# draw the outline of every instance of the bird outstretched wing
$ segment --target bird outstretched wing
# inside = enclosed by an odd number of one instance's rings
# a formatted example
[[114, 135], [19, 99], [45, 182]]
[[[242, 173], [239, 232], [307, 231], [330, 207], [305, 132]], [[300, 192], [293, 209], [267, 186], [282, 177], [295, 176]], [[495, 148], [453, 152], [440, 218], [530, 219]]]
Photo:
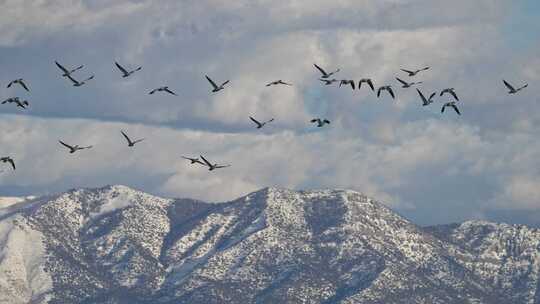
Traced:
[[115, 64], [120, 71], [124, 74], [128, 74], [128, 71], [119, 64], [120, 63], [115, 62]]
[[315, 68], [316, 68], [325, 76], [329, 75], [327, 74], [326, 71], [316, 64], [314, 64]]
[[206, 78], [210, 83], [214, 89], [217, 89], [218, 87], [215, 82], [206, 75], [205, 76]]
[[503, 80], [503, 82], [508, 89], [512, 91], [513, 91], [515, 90], [513, 86], [508, 83], [507, 81]]
[[201, 155], [200, 156], [201, 158], [207, 166], [212, 167], [212, 164], [206, 159]]
[[403, 69], [399, 69], [409, 74], [414, 74], [414, 72], [409, 70]]
[[395, 99], [395, 95], [391, 87], [387, 87], [389, 88], [387, 89], [393, 99]]
[[59, 139], [59, 143], [68, 148], [69, 149], [73, 149], [73, 147], [67, 144], [60, 140]]
[[127, 134], [122, 131], [121, 132], [121, 133], [125, 139], [126, 139], [129, 144], [130, 144], [132, 143], [131, 139], [127, 136]]
[[462, 115], [461, 114], [457, 106], [456, 105], [452, 105], [452, 108], [455, 110], [458, 115]]
[[262, 123], [261, 123], [252, 117], [251, 116], [249, 117], [251, 121], [252, 121], [256, 124], [257, 124], [258, 127], [261, 127], [262, 125]]
[[396, 81], [397, 80], [401, 83], [406, 86], [407, 84], [408, 86], [408, 83], [404, 81], [399, 78], [396, 77]]
[[75, 80], [72, 76], [71, 78], [71, 75], [67, 75], [68, 79], [69, 79], [75, 84], [79, 84], [79, 81]]
[[55, 63], [59, 69], [61, 69], [65, 74], [69, 74], [70, 72], [64, 67], [56, 61], [55, 62]]

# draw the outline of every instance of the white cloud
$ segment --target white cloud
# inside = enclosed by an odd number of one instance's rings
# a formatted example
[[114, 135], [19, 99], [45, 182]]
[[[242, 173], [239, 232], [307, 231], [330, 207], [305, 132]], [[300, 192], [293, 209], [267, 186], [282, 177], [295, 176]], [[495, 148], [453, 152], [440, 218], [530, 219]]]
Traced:
[[[268, 185], [295, 188], [333, 187], [358, 189], [401, 209], [419, 210], [437, 204], [463, 203], [452, 210], [459, 217], [514, 205], [537, 209], [533, 187], [540, 175], [537, 171], [540, 147], [534, 143], [540, 114], [535, 104], [539, 90], [533, 85], [517, 96], [506, 96], [501, 77], [532, 83], [540, 78], [535, 65], [537, 49], [514, 54], [502, 26], [513, 10], [510, 3], [492, 0], [439, 2], [425, 0], [391, 1], [346, 0], [334, 1], [159, 1], [26, 1], [5, 1], [0, 12], [0, 50], [9, 60], [0, 72], [2, 84], [20, 73], [31, 82], [29, 117], [8, 115], [0, 122], [1, 153], [13, 155], [20, 164], [16, 173], [4, 172], [0, 177], [0, 189], [20, 187], [26, 191], [60, 191], [66, 188], [114, 183], [133, 185], [156, 194], [193, 197], [215, 201], [230, 199]], [[376, 86], [390, 84], [398, 87], [394, 77], [402, 74], [398, 69], [431, 66], [431, 70], [414, 78], [423, 81], [422, 90], [427, 93], [454, 86], [463, 101], [461, 118], [451, 113], [440, 114], [440, 103], [422, 108], [415, 90], [396, 89], [397, 99], [377, 98], [367, 88], [357, 91], [320, 85], [317, 72], [311, 65], [316, 62], [330, 69], [341, 68], [338, 78], [374, 77]], [[96, 74], [95, 82], [77, 90], [59, 76], [52, 62], [57, 59], [68, 64], [86, 64], [81, 75]], [[217, 162], [231, 163], [233, 167], [212, 173], [187, 163], [178, 156], [203, 154]], [[143, 70], [127, 80], [120, 78], [112, 63], [116, 59], [128, 66], [143, 65]], [[69, 156], [57, 143], [58, 139], [81, 144], [94, 144], [96, 148]], [[131, 150], [124, 146], [118, 130], [149, 139]], [[205, 73], [217, 81], [232, 80], [225, 91], [211, 95]], [[261, 119], [276, 118], [275, 123], [257, 133], [247, 117], [251, 114]], [[332, 119], [331, 127], [316, 131], [306, 122], [315, 115]], [[147, 95], [150, 88], [168, 84], [181, 96]], [[293, 82], [295, 86], [267, 88], [263, 85], [277, 79]], [[1, 98], [23, 93], [13, 90], [2, 90]], [[3, 106], [7, 114], [16, 109]]]

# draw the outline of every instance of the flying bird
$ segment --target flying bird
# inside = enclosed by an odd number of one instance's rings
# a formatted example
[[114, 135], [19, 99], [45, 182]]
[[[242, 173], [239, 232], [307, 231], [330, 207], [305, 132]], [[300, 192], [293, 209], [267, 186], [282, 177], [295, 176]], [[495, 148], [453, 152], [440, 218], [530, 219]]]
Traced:
[[136, 144], [144, 140], [144, 138], [135, 140], [131, 140], [128, 136], [124, 131], [121, 131], [122, 136], [123, 135], [127, 142], [129, 147], [133, 147]]
[[401, 79], [396, 77], [396, 81], [397, 80], [402, 84], [402, 88], [408, 88], [412, 87], [412, 86], [417, 84], [421, 84], [423, 82], [411, 82], [409, 83]]
[[21, 86], [27, 91], [29, 91], [29, 90], [28, 86], [27, 86], [22, 78], [18, 79], [17, 79], [10, 82], [7, 86], [7, 88], [9, 88], [13, 85], [15, 84], [19, 84]]
[[67, 78], [71, 80], [73, 82], [73, 86], [78, 87], [85, 85], [88, 81], [94, 79], [94, 75], [93, 75], [82, 81], [79, 81], [75, 79], [70, 75], [67, 75]]
[[129, 71], [127, 70], [123, 67], [117, 62], [115, 62], [116, 67], [121, 71], [123, 75], [122, 76], [123, 78], [127, 78], [128, 77], [134, 73], [141, 70], [143, 68], [139, 66], [139, 67], [133, 70]]
[[211, 163], [201, 155], [200, 154], [200, 158], [204, 161], [204, 163], [209, 169], [209, 171], [214, 171], [212, 170], [223, 168], [230, 167], [230, 165], [225, 165], [213, 164]]
[[193, 158], [182, 156], [182, 158], [183, 158], [190, 161], [191, 164], [195, 164], [198, 163], [196, 164], [206, 165], [206, 164], [202, 162], [197, 158]]
[[454, 97], [456, 101], [459, 101], [459, 99], [456, 93], [455, 94], [455, 89], [453, 88], [448, 88], [443, 90], [442, 90], [440, 94], [440, 96], [442, 96], [446, 93], [450, 94]]
[[521, 90], [529, 86], [526, 84], [516, 89], [516, 88], [507, 82], [508, 81], [503, 80], [503, 81], [505, 85], [509, 90], [508, 94], [515, 94]]
[[154, 89], [148, 93], [151, 95], [157, 92], [166, 92], [173, 95], [177, 96], [178, 95], [174, 92], [170, 90], [168, 86], [164, 86]]
[[69, 76], [76, 71], [81, 69], [85, 66], [81, 65], [75, 68], [70, 70], [66, 69], [66, 68], [56, 61], [55, 62], [55, 63], [59, 69], [63, 71], [63, 75], [61, 76], [65, 77]]
[[267, 124], [275, 120], [273, 119], [275, 118], [273, 118], [269, 120], [264, 122], [260, 122], [258, 121], [254, 118], [250, 116], [251, 117], [249, 117], [251, 121], [252, 121], [257, 125], [257, 129], [261, 129], [263, 127]]
[[339, 81], [336, 79], [318, 79], [321, 81], [325, 83], [325, 85], [331, 85], [333, 83]]
[[9, 98], [3, 101], [1, 104], [11, 103], [15, 103], [17, 106], [18, 107], [22, 107], [20, 108], [26, 109], [29, 105], [28, 101], [25, 100], [21, 101], [19, 97], [11, 97], [13, 98]]
[[362, 83], [367, 83], [372, 90], [373, 91], [375, 90], [372, 80], [368, 78], [365, 78], [360, 80], [358, 86], [358, 90], [360, 90], [362, 85]]
[[315, 68], [316, 68], [320, 71], [322, 75], [321, 78], [326, 79], [338, 72], [341, 70], [339, 68], [336, 70], [332, 72], [328, 73], [326, 71], [316, 64], [314, 64]]
[[423, 94], [419, 89], [416, 89], [421, 98], [423, 103], [423, 104], [421, 105], [426, 106], [434, 102], [433, 99], [434, 96], [436, 96], [437, 92], [432, 93], [427, 100], [426, 98]]
[[206, 75], [205, 76], [208, 81], [209, 81], [212, 86], [213, 87], [212, 92], [215, 92], [214, 93], [224, 89], [224, 87], [228, 82], [229, 84], [229, 80], [228, 80], [224, 82], [219, 86], [211, 79]]
[[388, 86], [383, 86], [378, 89], [377, 92], [377, 97], [379, 98], [382, 91], [386, 90], [390, 94], [393, 99], [395, 99], [395, 95], [390, 85], [386, 85]]
[[444, 113], [446, 107], [452, 107], [458, 115], [462, 115], [461, 114], [457, 106], [456, 107], [456, 102], [454, 101], [446, 103], [442, 106], [441, 113]]
[[343, 85], [351, 85], [353, 91], [355, 88], [355, 81], [353, 80], [342, 80], [341, 79], [339, 87], [340, 86], [341, 87]]
[[277, 85], [283, 85], [292, 86], [292, 84], [288, 83], [285, 82], [281, 80], [276, 80], [278, 81], [269, 82], [271, 83], [266, 84], [266, 87]]
[[407, 73], [409, 77], [411, 77], [417, 75], [419, 72], [424, 71], [429, 69], [431, 67], [427, 67], [413, 71], [404, 69], [399, 69], [402, 71]]
[[65, 143], [60, 140], [59, 139], [59, 143], [64, 146], [70, 150], [69, 153], [74, 153], [79, 150], [88, 149], [92, 148], [92, 146], [82, 146], [76, 145], [72, 146]]
[[315, 118], [310, 121], [312, 123], [317, 123], [317, 127], [322, 127], [326, 124], [330, 124], [331, 122], [327, 119]]
[[6, 163], [10, 163], [14, 171], [15, 169], [16, 171], [16, 168], [14, 160], [10, 157], [9, 156], [7, 157], [1, 157], [0, 160], [1, 162]]

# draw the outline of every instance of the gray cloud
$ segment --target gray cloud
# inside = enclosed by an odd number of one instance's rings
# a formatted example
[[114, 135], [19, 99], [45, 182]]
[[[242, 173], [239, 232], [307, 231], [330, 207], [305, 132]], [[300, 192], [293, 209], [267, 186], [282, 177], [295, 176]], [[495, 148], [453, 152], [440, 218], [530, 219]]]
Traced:
[[[194, 2], [172, 1], [117, 1], [113, 4], [103, 1], [5, 2], [1, 15], [0, 28], [15, 28], [0, 35], [0, 84], [21, 76], [29, 81], [32, 92], [28, 94], [17, 89], [0, 90], [1, 99], [16, 95], [29, 98], [32, 106], [25, 113], [4, 104], [0, 135], [1, 154], [13, 154], [21, 165], [15, 174], [6, 171], [0, 177], [0, 190], [10, 195], [54, 192], [73, 187], [123, 183], [166, 196], [187, 196], [221, 202], [267, 185], [297, 188], [334, 187], [355, 189], [379, 198], [421, 223], [456, 221], [473, 217], [538, 223], [503, 210], [538, 210], [539, 148], [534, 142], [540, 115], [536, 106], [539, 90], [533, 85], [517, 96], [507, 96], [501, 79], [532, 84], [540, 77], [538, 52], [540, 43], [516, 51], [507, 37], [506, 23], [520, 13], [505, 1], [461, 1], [455, 2], [409, 1], [322, 1], [298, 2], [238, 1], [231, 3], [210, 0]], [[422, 91], [437, 91], [450, 86], [455, 87], [462, 100], [462, 118], [450, 113], [440, 114], [440, 103], [421, 108], [416, 91], [397, 89], [397, 100], [378, 99], [368, 90], [354, 91], [321, 85], [312, 64], [316, 62], [330, 69], [340, 67], [339, 78], [374, 77], [376, 85], [390, 84], [399, 87], [394, 77], [402, 74], [398, 68], [433, 67], [417, 78], [423, 80]], [[95, 74], [97, 79], [78, 89], [59, 76], [54, 59], [71, 66], [85, 64], [78, 77]], [[189, 166], [179, 156], [204, 154], [218, 162], [232, 163], [234, 167], [211, 174], [201, 168]], [[68, 156], [56, 142], [60, 138], [76, 143], [96, 145], [95, 150]], [[119, 129], [149, 139], [132, 151], [124, 147]], [[127, 66], [143, 65], [143, 71], [123, 80], [112, 63], [116, 60]], [[217, 80], [232, 80], [226, 90], [213, 95], [203, 75], [207, 74]], [[306, 122], [315, 115], [332, 119], [332, 127], [317, 131]], [[256, 132], [247, 116], [277, 119], [269, 128]], [[180, 97], [147, 94], [150, 89], [168, 84]], [[265, 88], [264, 83], [277, 79], [294, 82], [294, 87]]]

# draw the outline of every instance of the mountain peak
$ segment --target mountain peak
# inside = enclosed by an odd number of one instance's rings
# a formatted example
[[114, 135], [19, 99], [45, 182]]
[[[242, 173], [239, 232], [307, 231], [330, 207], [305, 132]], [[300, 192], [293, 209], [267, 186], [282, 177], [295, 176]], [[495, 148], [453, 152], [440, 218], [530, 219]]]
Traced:
[[[119, 303], [288, 303], [308, 302], [325, 303], [466, 303], [535, 303], [538, 274], [540, 234], [523, 228], [480, 222], [468, 222], [431, 230], [418, 227], [380, 203], [356, 191], [336, 189], [297, 191], [272, 187], [262, 189], [230, 202], [215, 204], [186, 199], [164, 199], [121, 185], [113, 185], [100, 188], [74, 190], [58, 195], [37, 199], [34, 203], [21, 205], [24, 211], [6, 214], [0, 218], [0, 258], [0, 273], [7, 280], [0, 280], [0, 303], [24, 303], [46, 296], [57, 302]], [[33, 256], [33, 243], [43, 244]], [[524, 283], [514, 289], [516, 279]], [[27, 268], [19, 265], [34, 265]]]

